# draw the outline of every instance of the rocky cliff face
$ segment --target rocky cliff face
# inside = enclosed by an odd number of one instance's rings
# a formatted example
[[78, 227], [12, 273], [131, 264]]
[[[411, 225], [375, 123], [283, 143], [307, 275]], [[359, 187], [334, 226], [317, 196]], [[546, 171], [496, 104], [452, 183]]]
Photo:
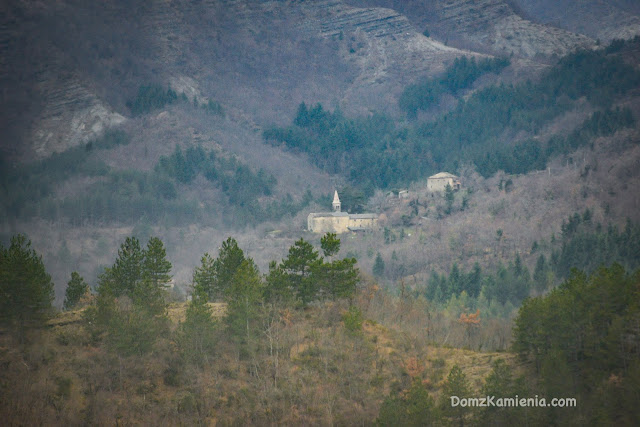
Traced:
[[[445, 63], [465, 53], [424, 36], [415, 30], [407, 18], [390, 9], [351, 7], [340, 1], [299, 2], [213, 1], [108, 2], [88, 5], [75, 0], [52, 4], [27, 4], [16, 1], [9, 3], [0, 34], [0, 49], [4, 106], [2, 133], [7, 134], [18, 129], [25, 146], [23, 152], [40, 157], [83, 142], [98, 135], [106, 128], [122, 123], [129, 114], [124, 102], [134, 96], [138, 86], [152, 82], [173, 85], [175, 89], [199, 100], [216, 99], [228, 109], [240, 110], [261, 124], [287, 122], [296, 105], [302, 101], [318, 102], [360, 113], [372, 110], [394, 110], [396, 103], [394, 98], [404, 85], [422, 75], [442, 71]], [[5, 141], [5, 150], [10, 151], [15, 141]]]
[[538, 22], [545, 23], [574, 32], [584, 34], [606, 43], [616, 38], [629, 39], [640, 33], [640, 3], [626, 0], [583, 0], [579, 1], [565, 0], [512, 0], [526, 14]]
[[352, 69], [355, 76], [340, 98], [341, 107], [361, 113], [365, 113], [372, 110], [394, 111], [396, 103], [397, 95], [404, 86], [420, 77], [441, 72], [446, 64], [463, 55], [473, 56], [477, 53], [447, 46], [420, 33], [406, 17], [391, 9], [383, 8], [360, 8], [347, 6], [336, 2], [326, 2], [325, 7], [321, 7], [317, 2], [305, 9], [306, 18], [304, 27], [312, 34], [332, 40], [338, 47], [338, 53], [344, 63]]
[[71, 77], [62, 81], [56, 76], [44, 76], [38, 86], [44, 107], [40, 113], [35, 119], [31, 133], [31, 142], [33, 151], [37, 157], [45, 157], [53, 152], [61, 152], [75, 145], [86, 142], [102, 135], [104, 130], [121, 124], [126, 120], [124, 116], [115, 112], [81, 84], [77, 78]]
[[[0, 130], [3, 136], [0, 148], [6, 152], [29, 157], [44, 157], [54, 152], [58, 152], [101, 135], [105, 129], [119, 125], [125, 121], [125, 117], [116, 111], [105, 94], [109, 89], [101, 86], [96, 69], [102, 66], [98, 61], [90, 63], [93, 58], [106, 54], [98, 51], [82, 62], [79, 58], [89, 46], [83, 44], [85, 38], [91, 39], [95, 35], [82, 30], [91, 26], [90, 18], [83, 27], [75, 24], [84, 19], [83, 10], [74, 12], [73, 2], [52, 4], [9, 2], [4, 5], [0, 26], [0, 83], [2, 98]], [[69, 20], [62, 19], [69, 13]]]
[[553, 55], [562, 56], [578, 47], [588, 47], [593, 45], [593, 41], [584, 35], [575, 34], [556, 28], [533, 23], [524, 19], [515, 13], [511, 7], [501, 0], [485, 0], [481, 1], [467, 0], [444, 1], [438, 13], [438, 18], [434, 23], [434, 28], [441, 32], [471, 43], [478, 43], [489, 48], [493, 52], [509, 55], [513, 54], [518, 56], [531, 57], [538, 55]]
[[438, 0], [434, 2], [382, 0], [349, 0], [350, 4], [393, 7], [405, 14], [418, 27], [424, 29], [433, 36], [456, 46], [477, 50], [497, 55], [513, 55], [530, 58], [537, 56], [564, 55], [578, 47], [590, 47], [595, 42], [585, 35], [573, 33], [550, 25], [543, 25], [535, 23], [518, 14], [511, 2], [503, 0]]
[[[528, 20], [529, 14], [535, 18], [544, 0], [438, 0], [434, 2], [383, 0], [335, 0], [280, 2], [245, 0], [185, 0], [84, 2], [80, 0], [34, 3], [9, 0], [0, 15], [0, 82], [3, 109], [0, 126], [4, 151], [43, 156], [83, 142], [132, 117], [124, 103], [135, 96], [138, 86], [150, 83], [169, 84], [192, 99], [220, 101], [225, 109], [249, 120], [251, 129], [266, 125], [288, 123], [299, 102], [321, 102], [331, 108], [339, 107], [347, 112], [361, 114], [376, 111], [396, 112], [397, 96], [404, 86], [423, 76], [436, 74], [455, 58], [464, 55], [513, 55], [516, 69], [551, 55], [562, 55], [578, 47], [591, 47], [595, 40], [545, 23], [555, 20], [551, 15]], [[624, 23], [616, 31], [634, 32], [636, 16], [628, 11], [623, 21], [614, 13], [610, 20]], [[563, 27], [578, 31], [568, 17]], [[607, 24], [601, 31], [613, 31], [615, 26]]]

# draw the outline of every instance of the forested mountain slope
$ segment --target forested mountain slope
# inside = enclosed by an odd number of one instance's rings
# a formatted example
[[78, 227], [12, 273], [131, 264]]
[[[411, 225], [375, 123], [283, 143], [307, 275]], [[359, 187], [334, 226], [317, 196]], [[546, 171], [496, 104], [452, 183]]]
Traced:
[[[1, 33], [3, 237], [22, 231], [49, 236], [38, 244], [62, 283], [72, 260], [87, 276], [96, 276], [107, 252], [124, 234], [157, 235], [172, 239], [182, 281], [188, 282], [192, 261], [183, 241], [191, 238], [204, 250], [233, 229], [244, 229], [242, 240], [260, 253], [263, 264], [281, 251], [302, 228], [308, 211], [326, 209], [326, 196], [336, 188], [354, 196], [361, 209], [372, 195], [413, 185], [419, 190], [426, 176], [444, 169], [457, 174], [480, 173], [476, 187], [486, 187], [505, 171], [504, 181], [527, 183], [526, 175], [558, 164], [558, 176], [569, 176], [576, 163], [575, 150], [598, 146], [598, 163], [633, 164], [635, 132], [638, 49], [635, 43], [590, 52], [596, 43], [587, 37], [537, 23], [513, 2], [384, 2], [272, 2], [244, 1], [110, 2], [95, 4], [70, 0], [51, 4], [10, 1], [3, 5]], [[608, 210], [607, 218], [620, 224], [632, 214], [634, 174], [617, 165], [592, 191], [594, 203]], [[544, 238], [577, 208], [561, 204], [538, 237]], [[367, 207], [394, 219], [399, 215], [387, 202], [373, 202]], [[557, 58], [577, 48], [589, 48], [581, 54], [556, 63]], [[301, 127], [300, 105], [315, 113]], [[604, 174], [595, 164], [588, 164], [584, 153], [581, 167]], [[264, 237], [275, 231], [287, 236], [283, 241]], [[476, 193], [471, 208], [488, 203]], [[449, 271], [450, 262], [435, 265], [439, 271]], [[532, 240], [516, 238], [519, 250]], [[609, 189], [620, 180], [624, 193]], [[417, 270], [428, 271], [433, 265], [425, 263]], [[526, 203], [539, 203], [532, 194]]]

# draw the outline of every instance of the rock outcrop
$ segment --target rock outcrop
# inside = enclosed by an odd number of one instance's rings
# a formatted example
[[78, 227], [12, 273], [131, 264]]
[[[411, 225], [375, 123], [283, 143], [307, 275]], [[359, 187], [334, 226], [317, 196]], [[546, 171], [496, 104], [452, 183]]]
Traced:
[[415, 25], [441, 40], [448, 41], [451, 45], [473, 50], [477, 50], [496, 55], [513, 55], [530, 58], [539, 55], [564, 55], [577, 48], [594, 46], [595, 41], [586, 36], [552, 26], [535, 23], [518, 14], [512, 6], [512, 2], [503, 0], [437, 0], [433, 2], [411, 1], [404, 2], [388, 0], [349, 0], [349, 4], [360, 5], [394, 6], [400, 12], [406, 15]]
[[536, 21], [548, 24], [571, 31], [587, 35], [602, 42], [607, 43], [614, 39], [628, 39], [640, 34], [640, 7], [638, 2], [628, 2], [617, 0], [582, 0], [578, 1], [570, 0], [514, 0], [515, 4], [526, 14]]

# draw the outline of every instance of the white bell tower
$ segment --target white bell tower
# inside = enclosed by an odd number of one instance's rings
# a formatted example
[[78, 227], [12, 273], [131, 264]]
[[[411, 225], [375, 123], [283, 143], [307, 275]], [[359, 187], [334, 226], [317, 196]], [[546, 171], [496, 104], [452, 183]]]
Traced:
[[341, 212], [341, 203], [338, 195], [337, 190], [334, 192], [334, 196], [332, 204], [333, 210], [335, 212]]

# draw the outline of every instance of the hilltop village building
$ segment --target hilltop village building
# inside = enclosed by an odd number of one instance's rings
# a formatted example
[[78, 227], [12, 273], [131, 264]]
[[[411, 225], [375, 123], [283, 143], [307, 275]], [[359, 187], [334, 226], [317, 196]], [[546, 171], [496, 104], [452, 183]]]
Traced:
[[459, 190], [461, 186], [461, 182], [458, 176], [445, 172], [441, 172], [431, 176], [427, 180], [427, 190], [430, 192], [444, 192], [448, 183], [453, 190]]
[[329, 232], [338, 234], [350, 231], [363, 231], [377, 228], [378, 222], [378, 215], [370, 213], [360, 214], [351, 214], [341, 211], [341, 203], [337, 191], [335, 191], [332, 204], [333, 212], [317, 213], [310, 213], [307, 220], [307, 229], [312, 232], [319, 233], [325, 233]]

